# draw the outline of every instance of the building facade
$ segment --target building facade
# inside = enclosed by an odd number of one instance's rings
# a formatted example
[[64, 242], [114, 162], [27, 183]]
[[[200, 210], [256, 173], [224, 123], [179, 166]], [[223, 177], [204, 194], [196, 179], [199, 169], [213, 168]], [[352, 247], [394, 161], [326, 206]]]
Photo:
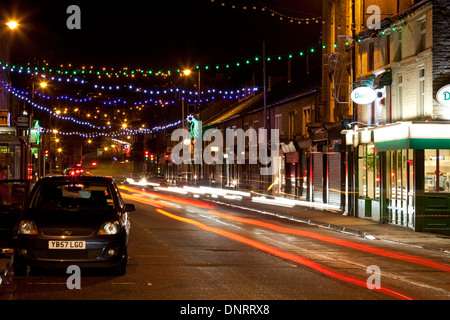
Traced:
[[355, 39], [355, 80], [353, 87], [366, 87], [374, 91], [376, 97], [372, 103], [355, 105], [354, 126], [342, 132], [346, 135], [347, 147], [352, 156], [355, 169], [354, 202], [350, 201], [355, 207], [356, 216], [380, 222], [393, 224], [420, 231], [450, 234], [450, 179], [450, 108], [437, 100], [438, 91], [450, 83], [450, 70], [448, 64], [450, 53], [447, 31], [450, 9], [449, 2], [425, 0], [413, 2], [407, 1], [407, 9], [382, 20], [378, 29], [360, 31]]

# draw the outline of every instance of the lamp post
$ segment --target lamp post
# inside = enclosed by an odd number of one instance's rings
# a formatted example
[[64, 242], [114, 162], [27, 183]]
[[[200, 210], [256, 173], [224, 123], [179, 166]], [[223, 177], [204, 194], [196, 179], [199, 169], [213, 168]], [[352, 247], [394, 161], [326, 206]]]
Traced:
[[[13, 40], [12, 37], [19, 25], [16, 21], [11, 20], [3, 23], [0, 29], [0, 58], [7, 65], [11, 63], [10, 52], [11, 44]], [[9, 95], [4, 88], [4, 86], [0, 86], [0, 102], [2, 111], [5, 111], [11, 113], [11, 106], [10, 102]], [[3, 67], [3, 70], [0, 70], [0, 78], [3, 83], [10, 84], [10, 74], [7, 68]], [[20, 177], [22, 178], [27, 176], [28, 168], [24, 166], [25, 162], [21, 161], [21, 170]], [[5, 102], [5, 104], [2, 103]]]
[[[196, 107], [196, 109], [194, 113], [199, 113], [200, 111], [200, 107], [201, 87], [201, 72], [199, 67], [197, 67], [197, 71], [198, 99], [198, 103]], [[192, 166], [193, 171], [193, 175], [196, 181], [198, 178], [202, 179], [203, 177], [203, 165], [199, 163], [199, 168], [198, 173], [199, 171], [200, 176], [196, 176], [196, 166], [194, 163]], [[184, 97], [183, 99], [182, 97], [182, 128], [184, 128], [185, 114], [184, 116], [185, 108]], [[192, 71], [189, 69], [184, 69], [182, 72], [183, 75], [187, 77], [191, 75]]]
[[[28, 149], [26, 159], [27, 167], [29, 168], [31, 162], [31, 169], [32, 167], [33, 159], [31, 153], [31, 134], [33, 119], [33, 106], [31, 106], [29, 112], [27, 110], [28, 120], [28, 133], [27, 142], [29, 150]], [[40, 151], [41, 148], [38, 148], [38, 176], [45, 175], [45, 159]], [[31, 103], [33, 104], [35, 100], [35, 84], [36, 82], [33, 75], [32, 80], [31, 88], [32, 86], [31, 99]], [[43, 89], [47, 88], [48, 84], [44, 81], [39, 81], [39, 88]], [[43, 169], [41, 169], [41, 157], [42, 159], [42, 163]]]

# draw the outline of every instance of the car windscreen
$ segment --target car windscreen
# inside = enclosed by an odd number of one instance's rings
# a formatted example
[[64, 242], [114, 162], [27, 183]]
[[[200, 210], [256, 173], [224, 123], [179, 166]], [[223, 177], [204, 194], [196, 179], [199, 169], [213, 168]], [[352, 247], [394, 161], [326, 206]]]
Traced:
[[115, 201], [112, 192], [111, 186], [107, 184], [95, 183], [75, 183], [71, 184], [63, 183], [54, 183], [50, 184], [42, 184], [37, 187], [32, 197], [29, 207], [29, 209], [68, 209], [73, 210], [94, 209], [98, 209], [102, 211], [116, 208]]

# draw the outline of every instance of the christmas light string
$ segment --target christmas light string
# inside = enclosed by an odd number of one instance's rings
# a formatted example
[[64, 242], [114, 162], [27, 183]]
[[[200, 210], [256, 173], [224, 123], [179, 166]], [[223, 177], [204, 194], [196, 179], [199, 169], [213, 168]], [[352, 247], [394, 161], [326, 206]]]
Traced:
[[268, 12], [273, 17], [277, 17], [281, 21], [287, 21], [291, 23], [304, 24], [308, 25], [310, 23], [326, 23], [321, 17], [303, 18], [296, 17], [282, 13], [265, 5], [251, 4], [243, 4], [241, 0], [239, 4], [232, 3], [227, 5], [226, 1], [221, 1], [211, 0], [212, 3], [220, 3], [221, 8], [227, 6], [233, 9], [241, 9], [245, 11], [264, 12]]
[[16, 97], [28, 103], [34, 108], [50, 113], [50, 115], [63, 120], [67, 120], [79, 125], [87, 126], [98, 130], [104, 130], [108, 128], [111, 128], [111, 126], [105, 127], [107, 126], [98, 126], [94, 125], [89, 122], [85, 121], [80, 121], [72, 117], [64, 116], [63, 116], [44, 106], [42, 106], [32, 101], [31, 100], [31, 99], [24, 95], [20, 93], [20, 91], [13, 88], [7, 85], [6, 89]]
[[[134, 99], [124, 99], [120, 98], [112, 99], [108, 99], [97, 97], [74, 98], [66, 95], [58, 96], [55, 97], [35, 91], [35, 95], [43, 99], [49, 100], [53, 99], [67, 101], [71, 103], [89, 103], [94, 100], [104, 100], [100, 103], [105, 106], [120, 105], [129, 105], [132, 103], [135, 105], [151, 104], [158, 105], [164, 105], [175, 104], [175, 100], [179, 98], [174, 99], [172, 95], [176, 94], [181, 98], [184, 98], [188, 102], [198, 103], [209, 102], [219, 97], [223, 99], [239, 99], [251, 94], [259, 90], [259, 87], [247, 87], [249, 88], [233, 89], [228, 89], [224, 90], [218, 89], [209, 89], [201, 91], [202, 92], [184, 90], [177, 88], [173, 88], [161, 90], [142, 90], [143, 94], [159, 96], [155, 98], [150, 98], [133, 102], [131, 101]], [[166, 96], [171, 94], [173, 99], [159, 98], [162, 96]], [[194, 99], [190, 96], [198, 97]], [[98, 90], [98, 84], [96, 87]], [[198, 98], [199, 96], [204, 98]]]
[[[11, 86], [5, 85], [6, 89], [18, 98], [25, 101], [30, 104], [34, 108], [47, 112], [52, 116], [59, 119], [63, 120], [67, 120], [79, 125], [87, 126], [97, 130], [101, 130], [112, 129], [111, 125], [103, 126], [97, 126], [87, 121], [82, 121], [75, 118], [69, 116], [61, 115], [59, 110], [54, 111], [49, 108], [32, 101], [27, 95], [29, 95], [29, 93], [25, 91], [17, 89]], [[248, 89], [246, 90], [249, 94], [258, 90], [257, 88]], [[237, 89], [237, 93], [242, 92], [242, 97], [246, 96], [244, 92], [246, 91]], [[194, 102], [194, 104], [197, 100], [186, 99], [187, 103]], [[225, 91], [226, 94], [234, 94], [235, 91]], [[241, 96], [237, 95], [228, 97], [228, 98], [238, 98]], [[207, 91], [214, 92], [217, 91], [212, 89]], [[217, 90], [220, 94], [223, 90]], [[226, 99], [227, 97], [223, 96], [222, 98]], [[139, 132], [143, 133], [141, 128]], [[50, 96], [46, 96], [47, 100]], [[101, 112], [98, 109], [97, 112]], [[167, 126], [161, 126], [165, 128]]]
[[[199, 92], [190, 90], [183, 90], [178, 88], [162, 89], [145, 89], [141, 87], [130, 84], [128, 85], [116, 85], [94, 84], [93, 83], [92, 88], [98, 91], [110, 93], [111, 92], [117, 92], [125, 88], [132, 93], [137, 93], [149, 95], [163, 95], [174, 93], [179, 93], [180, 96], [187, 99], [188, 103], [196, 103], [209, 102], [212, 100], [216, 99], [217, 94], [221, 95], [222, 99], [238, 99], [245, 96], [245, 94], [239, 92], [245, 90], [245, 89], [226, 90], [210, 89]], [[89, 82], [83, 79], [67, 77], [68, 78], [60, 78], [50, 77], [50, 80], [65, 83], [88, 84]], [[55, 98], [58, 100], [66, 100], [79, 103], [92, 101], [92, 97], [79, 98], [75, 98], [65, 95]], [[155, 105], [159, 105], [164, 106], [175, 103], [175, 100], [157, 99], [149, 98], [148, 101]], [[27, 71], [27, 75], [31, 73], [34, 76], [40, 76], [45, 81], [49, 81], [46, 74], [39, 74], [37, 71], [33, 73]], [[42, 94], [35, 90], [36, 95], [44, 99], [50, 100], [51, 96]], [[20, 73], [21, 68], [11, 67], [10, 71], [14, 72], [16, 71]], [[117, 103], [106, 101], [102, 101], [103, 105], [112, 105]], [[186, 96], [202, 96], [203, 100], [199, 98], [195, 99]], [[256, 91], [258, 88], [247, 88], [247, 91]], [[213, 96], [209, 97], [210, 94], [216, 94]], [[6, 69], [4, 65], [2, 69]]]
[[40, 133], [58, 134], [66, 136], [70, 136], [75, 135], [86, 138], [107, 137], [132, 136], [130, 135], [144, 134], [142, 133], [148, 134], [155, 133], [161, 130], [164, 130], [170, 128], [175, 127], [181, 124], [181, 120], [179, 120], [174, 122], [163, 125], [156, 126], [151, 129], [142, 128], [136, 129], [123, 129], [119, 132], [105, 133], [107, 132], [84, 133], [76, 131], [66, 132], [68, 131], [63, 131], [41, 127], [40, 129]]
[[[111, 79], [118, 78], [122, 76], [134, 78], [137, 76], [145, 76], [147, 77], [151, 75], [168, 77], [169, 76], [184, 76], [183, 70], [191, 68], [192, 69], [207, 71], [219, 71], [228, 70], [251, 65], [262, 62], [262, 55], [256, 55], [251, 58], [242, 59], [234, 62], [222, 63], [197, 64], [190, 67], [186, 67], [182, 69], [178, 67], [174, 68], [173, 67], [166, 71], [159, 70], [155, 72], [150, 68], [143, 69], [139, 68], [129, 71], [127, 67], [122, 67], [123, 71], [112, 72], [115, 68], [106, 68], [106, 67], [87, 70], [86, 67], [66, 69], [57, 69], [53, 67], [29, 66], [25, 66], [13, 65], [0, 61], [0, 65], [4, 71], [7, 67], [11, 72], [15, 72], [22, 74], [45, 75], [53, 80], [60, 82], [75, 82], [83, 84], [89, 76], [93, 76], [100, 80], [104, 78]], [[308, 53], [313, 53], [324, 47], [320, 45], [311, 46], [285, 54], [269, 55], [265, 58], [267, 62], [272, 62], [295, 58], [304, 56]], [[114, 86], [105, 86], [112, 90]]]
[[[67, 64], [70, 69], [66, 69], [62, 63], [59, 67], [49, 67], [49, 63], [44, 60], [45, 66], [31, 66], [30, 62], [27, 66], [23, 66], [7, 63], [0, 61], [0, 65], [3, 70], [9, 69], [12, 72], [23, 73], [43, 76], [48, 77], [58, 82], [74, 82], [84, 84], [87, 77], [92, 76], [99, 78], [106, 77], [109, 79], [118, 78], [122, 76], [129, 78], [134, 78], [137, 76], [161, 76], [165, 77], [172, 76], [183, 76], [183, 70], [187, 68], [173, 67], [173, 66], [164, 71], [160, 69], [156, 71], [152, 68], [140, 68], [132, 69], [128, 67], [117, 68], [111, 67], [106, 67], [98, 68], [91, 65], [88, 69], [85, 65], [80, 68], [73, 68], [71, 64]], [[245, 59], [239, 61], [224, 63], [197, 64], [190, 68], [204, 71], [227, 70], [262, 62], [262, 56], [256, 54], [254, 57]], [[304, 56], [308, 53], [314, 53], [321, 49], [337, 48], [335, 42], [330, 44], [321, 44], [305, 47], [299, 50], [292, 51], [289, 53], [266, 56], [267, 62], [280, 61]], [[347, 45], [352, 45], [354, 41], [360, 42], [362, 40], [358, 38], [348, 41]], [[309, 21], [313, 20], [316, 21], [320, 18], [298, 18], [301, 20]], [[113, 90], [112, 86], [103, 86]], [[271, 12], [275, 14], [277, 12], [273, 10]], [[266, 7], [268, 11], [272, 10]], [[395, 31], [394, 27], [391, 31]]]

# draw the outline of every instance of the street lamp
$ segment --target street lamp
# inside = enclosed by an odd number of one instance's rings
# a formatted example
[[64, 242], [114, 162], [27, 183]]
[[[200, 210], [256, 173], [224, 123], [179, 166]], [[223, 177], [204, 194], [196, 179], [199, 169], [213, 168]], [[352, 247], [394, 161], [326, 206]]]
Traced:
[[16, 21], [13, 20], [6, 23], [6, 25], [12, 30], [16, 29], [19, 25]]

